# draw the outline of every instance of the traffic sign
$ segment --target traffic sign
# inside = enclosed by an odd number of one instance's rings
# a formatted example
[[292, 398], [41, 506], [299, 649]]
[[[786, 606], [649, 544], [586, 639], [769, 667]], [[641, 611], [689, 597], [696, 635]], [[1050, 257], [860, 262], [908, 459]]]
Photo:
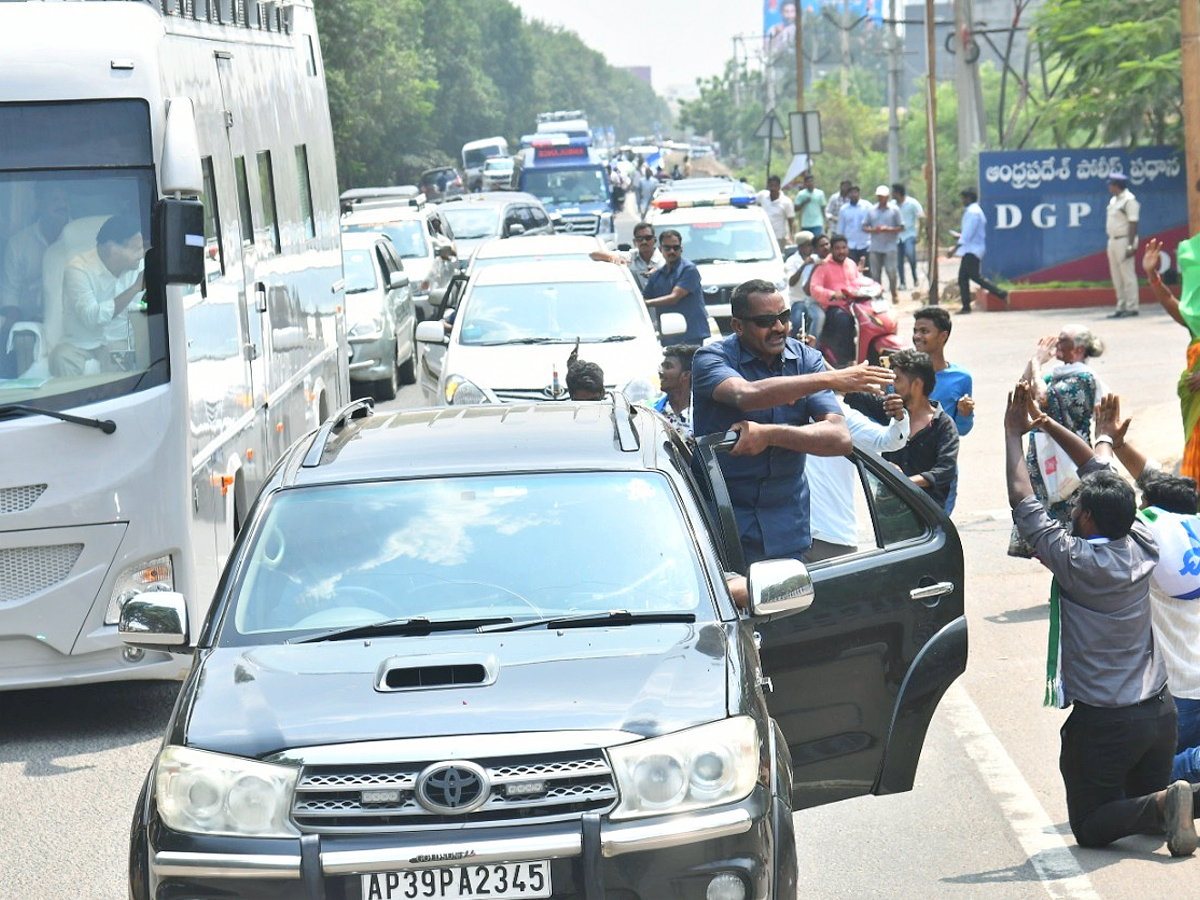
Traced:
[[793, 153], [814, 155], [822, 152], [822, 145], [820, 115], [819, 111], [806, 111], [802, 112], [790, 112], [789, 121], [791, 141], [791, 149]]
[[788, 135], [773, 108], [766, 114], [754, 133], [755, 138], [770, 139], [782, 139]]

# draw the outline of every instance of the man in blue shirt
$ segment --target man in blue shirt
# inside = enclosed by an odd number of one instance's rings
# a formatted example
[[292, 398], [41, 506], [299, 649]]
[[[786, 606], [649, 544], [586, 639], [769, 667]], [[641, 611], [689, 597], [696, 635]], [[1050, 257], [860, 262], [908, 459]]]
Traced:
[[892, 382], [894, 377], [890, 370], [862, 365], [834, 371], [827, 369], [820, 353], [788, 337], [791, 313], [782, 295], [771, 282], [755, 279], [737, 286], [731, 296], [732, 334], [697, 351], [693, 361], [693, 422], [696, 435], [737, 431], [740, 437], [730, 453], [719, 457], [733, 506], [747, 564], [768, 558], [799, 557], [811, 546], [809, 490], [804, 474], [805, 455], [838, 456], [851, 452], [851, 438], [834, 391], [861, 391]]
[[[930, 356], [936, 376], [935, 386], [929, 395], [952, 420], [960, 437], [969, 433], [974, 423], [973, 381], [969, 371], [946, 360], [944, 348], [950, 336], [952, 323], [949, 312], [941, 306], [926, 306], [914, 313], [913, 348]], [[957, 479], [954, 480], [945, 503], [946, 514], [952, 513], [956, 502]]]
[[836, 230], [846, 237], [850, 257], [855, 263], [859, 263], [868, 255], [869, 237], [864, 228], [865, 220], [870, 206], [860, 200], [860, 188], [855, 184], [850, 190], [847, 201], [840, 208]]
[[664, 265], [650, 273], [643, 291], [646, 305], [657, 309], [659, 313], [680, 312], [687, 322], [687, 330], [683, 336], [674, 336], [666, 341], [699, 344], [710, 336], [707, 313], [704, 304], [701, 280], [697, 267], [693, 263], [682, 256], [682, 240], [679, 232], [669, 228], [659, 235], [659, 246], [665, 261]]
[[961, 313], [966, 314], [971, 312], [971, 280], [975, 282], [1003, 300], [1007, 300], [1008, 292], [985, 280], [981, 272], [981, 263], [986, 247], [986, 218], [978, 201], [978, 195], [974, 189], [966, 188], [960, 194], [964, 207], [961, 228], [954, 254], [961, 258], [958, 280], [962, 304]]

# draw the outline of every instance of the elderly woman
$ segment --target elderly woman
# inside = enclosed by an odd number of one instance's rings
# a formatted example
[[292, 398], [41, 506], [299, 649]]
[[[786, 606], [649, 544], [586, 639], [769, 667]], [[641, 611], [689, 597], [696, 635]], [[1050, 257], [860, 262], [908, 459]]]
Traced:
[[[1096, 405], [1109, 390], [1086, 360], [1102, 355], [1105, 345], [1086, 326], [1074, 324], [1064, 326], [1058, 335], [1042, 337], [1020, 378], [1032, 385], [1038, 405], [1053, 419], [1076, 433], [1090, 444], [1093, 413]], [[1052, 516], [1069, 527], [1071, 519], [1072, 497], [1050, 498], [1041, 470], [1035, 439], [1036, 428], [1030, 435], [1026, 461], [1035, 495]], [[1014, 556], [1033, 557], [1033, 549], [1013, 530], [1008, 553]], [[1055, 357], [1059, 362], [1045, 375], [1041, 368]]]

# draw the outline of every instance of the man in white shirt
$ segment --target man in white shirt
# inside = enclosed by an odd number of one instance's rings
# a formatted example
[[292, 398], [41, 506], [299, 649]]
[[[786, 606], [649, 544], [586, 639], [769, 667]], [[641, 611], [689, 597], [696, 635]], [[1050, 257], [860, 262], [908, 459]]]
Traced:
[[50, 363], [52, 373], [60, 377], [120, 370], [119, 355], [132, 348], [132, 331], [128, 313], [129, 304], [142, 296], [144, 279], [143, 262], [146, 248], [139, 220], [131, 216], [114, 216], [106, 220], [97, 233], [96, 248], [81, 254], [69, 262], [64, 272], [62, 341], [52, 352]]
[[758, 193], [757, 199], [767, 216], [781, 249], [791, 241], [794, 230], [794, 203], [781, 192], [781, 183], [778, 176], [770, 175], [767, 181], [767, 189]]
[[[811, 510], [810, 519], [813, 544], [803, 559], [807, 563], [858, 552], [858, 526], [854, 503], [857, 473], [855, 464], [845, 457], [824, 457], [808, 456], [805, 473], [809, 483]], [[901, 397], [893, 393], [883, 400], [884, 410], [892, 420], [886, 425], [881, 425], [838, 398], [855, 448], [879, 453], [898, 450], [907, 443], [910, 431], [910, 422]]]
[[1128, 177], [1122, 173], [1113, 173], [1109, 175], [1108, 187], [1111, 195], [1106, 209], [1107, 257], [1111, 276], [1117, 296], [1117, 308], [1108, 318], [1119, 318], [1137, 316], [1139, 311], [1139, 291], [1135, 268], [1135, 257], [1138, 240], [1138, 226], [1140, 215], [1140, 206], [1135, 196], [1128, 188]]

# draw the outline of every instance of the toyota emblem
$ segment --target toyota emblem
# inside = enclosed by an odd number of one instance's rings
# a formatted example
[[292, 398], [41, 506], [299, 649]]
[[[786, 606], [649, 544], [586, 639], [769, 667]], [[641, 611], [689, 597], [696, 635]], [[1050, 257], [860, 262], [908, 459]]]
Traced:
[[490, 795], [490, 784], [486, 773], [482, 767], [470, 762], [457, 761], [436, 763], [424, 769], [418, 778], [416, 786], [416, 796], [421, 805], [433, 813], [448, 815], [457, 815], [471, 812], [483, 805]]

